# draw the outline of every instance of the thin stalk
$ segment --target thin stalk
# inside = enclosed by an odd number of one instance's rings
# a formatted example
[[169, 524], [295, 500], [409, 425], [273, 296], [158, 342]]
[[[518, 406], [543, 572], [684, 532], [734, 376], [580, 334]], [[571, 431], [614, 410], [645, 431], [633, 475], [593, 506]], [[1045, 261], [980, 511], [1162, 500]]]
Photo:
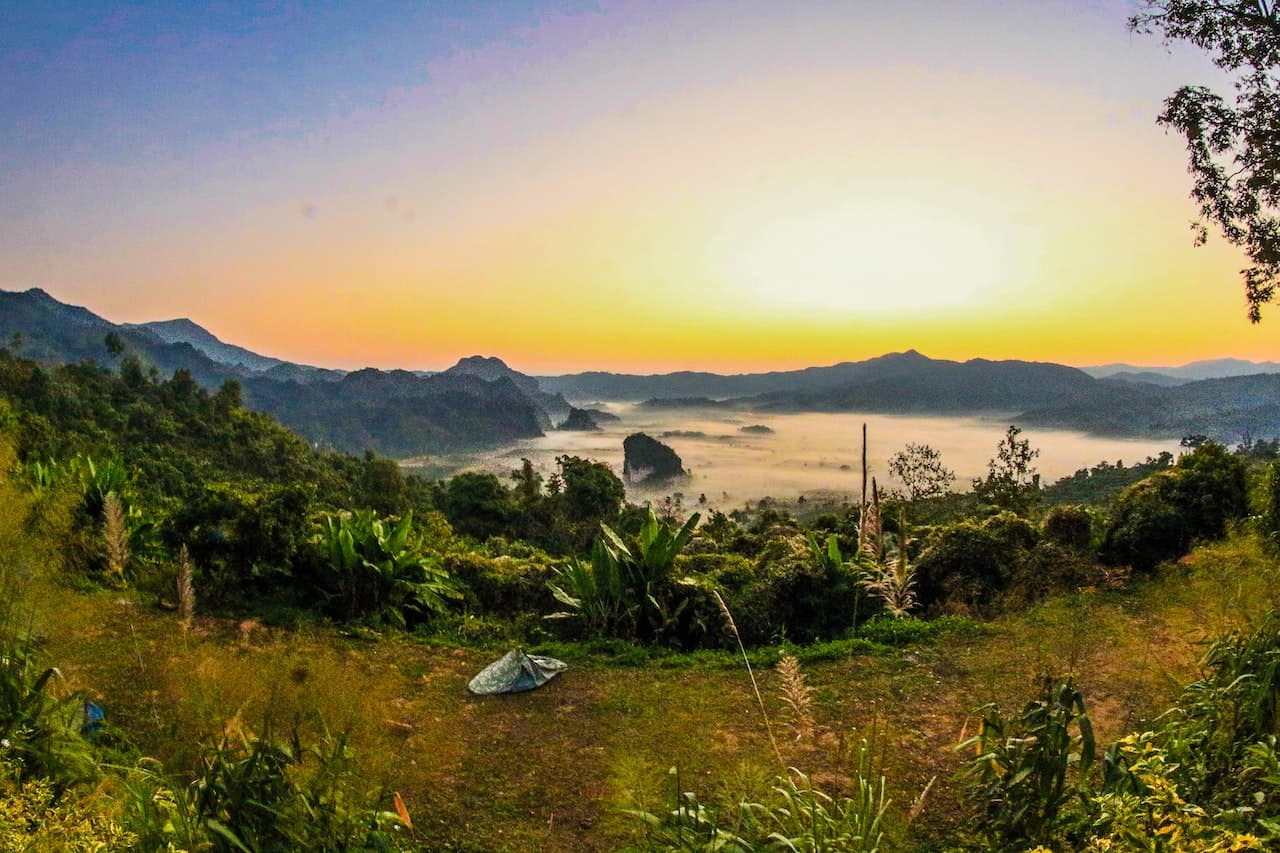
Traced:
[[718, 590], [712, 591], [738, 645], [746, 667], [762, 716], [770, 743], [777, 759], [785, 774], [787, 767], [776, 741], [768, 715], [744, 646], [733, 618]]

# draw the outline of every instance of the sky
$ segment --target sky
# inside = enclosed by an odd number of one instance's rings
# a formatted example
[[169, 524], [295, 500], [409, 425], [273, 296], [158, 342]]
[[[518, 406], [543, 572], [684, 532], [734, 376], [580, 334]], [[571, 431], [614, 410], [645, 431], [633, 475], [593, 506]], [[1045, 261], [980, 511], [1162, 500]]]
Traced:
[[41, 289], [120, 323], [190, 317], [225, 341], [289, 360], [331, 367], [440, 369], [469, 354], [497, 355], [524, 372], [790, 369], [915, 348], [934, 358], [1022, 358], [1082, 365], [1119, 361], [1158, 366], [1216, 357], [1275, 359], [1280, 315], [1249, 325], [1239, 273], [1246, 259], [1216, 236], [1194, 248], [1184, 146], [1154, 122], [1163, 99], [1181, 84], [1226, 85], [1205, 55], [1127, 31], [1131, 2], [793, 2], [521, 2], [27, 2], [0, 0], [0, 290]]

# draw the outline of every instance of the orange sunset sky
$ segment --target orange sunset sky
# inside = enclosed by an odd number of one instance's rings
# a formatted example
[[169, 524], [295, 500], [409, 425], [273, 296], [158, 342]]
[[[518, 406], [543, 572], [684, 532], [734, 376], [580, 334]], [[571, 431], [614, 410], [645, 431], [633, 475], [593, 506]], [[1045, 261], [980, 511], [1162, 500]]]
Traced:
[[1082, 365], [1115, 361], [1160, 365], [1213, 357], [1276, 358], [1280, 315], [1248, 324], [1239, 273], [1245, 259], [1216, 236], [1194, 249], [1183, 145], [1154, 124], [1162, 99], [1183, 83], [1225, 84], [1204, 56], [1126, 30], [1127, 2], [736, 2], [221, 4], [193, 11], [172, 3], [13, 4], [0, 38], [0, 114], [0, 288], [39, 288], [119, 322], [191, 317], [223, 339], [277, 357], [325, 366], [440, 369], [471, 353], [498, 355], [525, 372], [787, 369], [915, 348], [935, 358], [1026, 358]]

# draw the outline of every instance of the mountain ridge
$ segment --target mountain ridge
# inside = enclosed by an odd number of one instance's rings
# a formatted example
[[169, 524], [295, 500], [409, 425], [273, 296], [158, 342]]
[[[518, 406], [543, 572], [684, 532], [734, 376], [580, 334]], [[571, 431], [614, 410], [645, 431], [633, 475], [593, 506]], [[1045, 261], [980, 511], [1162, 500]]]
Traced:
[[[89, 358], [109, 367], [121, 358], [106, 345], [107, 333], [116, 332], [134, 355], [156, 370], [187, 369], [200, 384], [212, 389], [230, 378], [241, 383], [247, 403], [272, 414], [307, 437], [343, 449], [373, 449], [412, 456], [539, 436], [569, 415], [570, 401], [647, 400], [657, 409], [699, 397], [710, 405], [781, 412], [832, 411], [951, 415], [996, 414], [1030, 425], [1065, 428], [1110, 435], [1174, 437], [1197, 431], [1228, 442], [1246, 433], [1259, 437], [1280, 434], [1280, 372], [1187, 381], [1162, 374], [1119, 372], [1100, 379], [1081, 368], [1047, 362], [975, 358], [964, 361], [929, 358], [913, 348], [864, 360], [790, 370], [725, 375], [696, 370], [644, 375], [590, 371], [553, 377], [536, 377], [521, 373], [496, 356], [470, 355], [440, 373], [391, 370], [332, 371], [273, 359], [221, 341], [190, 319], [118, 326], [82, 307], [62, 304], [41, 289], [19, 293], [0, 291], [0, 336], [22, 335], [23, 354], [36, 359], [74, 361]], [[1187, 365], [1192, 370], [1240, 370], [1272, 364], [1226, 359]], [[196, 344], [208, 346], [225, 361], [212, 358]]]
[[[283, 362], [262, 373], [217, 361], [186, 340], [167, 342], [145, 324], [118, 325], [81, 307], [62, 304], [41, 289], [20, 292], [0, 291], [0, 340], [20, 344], [17, 354], [41, 363], [93, 362], [107, 369], [118, 368], [129, 358], [136, 358], [143, 369], [168, 374], [185, 369], [198, 385], [212, 391], [230, 380], [240, 385], [245, 406], [268, 413], [313, 443], [357, 453], [369, 448], [390, 455], [408, 456], [492, 446], [541, 435], [538, 406], [509, 379], [490, 382], [471, 376], [422, 376], [406, 371], [381, 371], [371, 368], [342, 374]], [[167, 328], [176, 336], [209, 334], [192, 321]]]

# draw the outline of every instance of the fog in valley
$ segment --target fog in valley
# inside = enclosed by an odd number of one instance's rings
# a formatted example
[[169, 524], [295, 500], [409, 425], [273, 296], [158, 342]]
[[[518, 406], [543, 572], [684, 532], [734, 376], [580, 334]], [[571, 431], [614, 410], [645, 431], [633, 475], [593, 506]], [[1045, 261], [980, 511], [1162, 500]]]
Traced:
[[[928, 444], [941, 452], [944, 464], [957, 473], [956, 490], [968, 490], [972, 478], [982, 476], [1010, 422], [1006, 419], [970, 417], [925, 417], [846, 413], [758, 414], [717, 410], [658, 410], [617, 403], [591, 405], [617, 414], [621, 420], [604, 422], [597, 432], [551, 431], [546, 436], [485, 453], [432, 457], [426, 470], [432, 476], [444, 476], [463, 470], [489, 471], [505, 479], [527, 456], [544, 478], [556, 470], [556, 456], [568, 454], [604, 461], [621, 477], [625, 436], [642, 431], [674, 448], [692, 477], [653, 491], [628, 485], [628, 499], [638, 503], [680, 491], [688, 507], [705, 493], [708, 506], [728, 511], [767, 496], [790, 501], [802, 495], [819, 505], [857, 499], [860, 483], [861, 427], [867, 423], [869, 470], [882, 486], [897, 486], [888, 473], [888, 458], [910, 442]], [[1113, 439], [1057, 430], [1027, 429], [1023, 434], [1041, 453], [1035, 462], [1045, 484], [1104, 460], [1130, 465], [1166, 450], [1177, 452], [1178, 439]], [[773, 433], [742, 433], [742, 426], [766, 425]]]

